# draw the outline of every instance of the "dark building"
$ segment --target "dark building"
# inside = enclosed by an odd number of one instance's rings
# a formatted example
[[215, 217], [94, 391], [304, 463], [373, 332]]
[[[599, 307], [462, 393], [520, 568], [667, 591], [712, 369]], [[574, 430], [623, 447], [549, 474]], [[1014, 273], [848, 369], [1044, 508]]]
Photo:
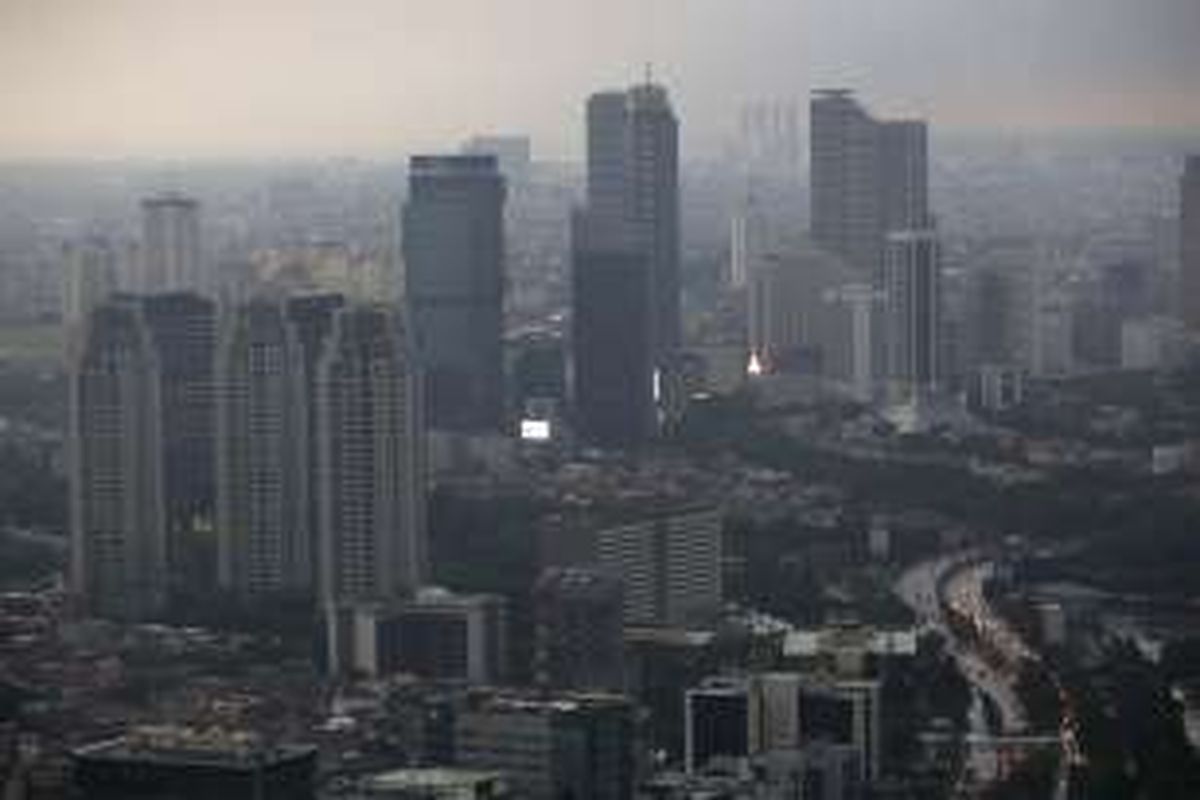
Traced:
[[92, 800], [213, 800], [307, 800], [315, 796], [316, 748], [295, 746], [271, 746], [171, 729], [158, 729], [75, 750], [72, 754], [72, 785], [76, 796]]
[[509, 776], [515, 795], [533, 800], [626, 800], [633, 797], [635, 770], [634, 746], [635, 726], [633, 705], [623, 697], [592, 694], [529, 695], [487, 692], [471, 697], [466, 708], [459, 712], [455, 727], [457, 765], [467, 768], [502, 771]]
[[532, 334], [515, 343], [512, 374], [513, 393], [516, 408], [522, 409], [531, 401], [563, 401], [566, 397], [566, 359], [563, 339], [558, 336], [547, 334]]
[[419, 356], [427, 377], [429, 423], [433, 428], [464, 431], [499, 431], [503, 418], [502, 313], [504, 273], [504, 218], [505, 182], [492, 155], [457, 156], [417, 156], [410, 160], [409, 193], [403, 216], [405, 284]]
[[141, 300], [144, 317], [156, 349], [160, 372], [160, 387], [167, 521], [173, 534], [188, 531], [199, 521], [211, 521], [215, 497], [214, 474], [214, 359], [216, 339], [216, 307], [213, 301], [198, 294], [184, 292], [144, 296]]
[[647, 267], [644, 257], [637, 254], [591, 250], [577, 242], [573, 260], [573, 303], [572, 326], [574, 397], [577, 427], [584, 440], [603, 446], [616, 447], [635, 445], [652, 436], [654, 424], [653, 368]]
[[167, 555], [158, 359], [139, 304], [127, 298], [103, 304], [89, 314], [80, 338], [70, 342], [68, 359], [69, 413], [67, 446], [71, 525], [71, 589], [93, 615], [134, 621], [160, 615], [165, 608], [167, 591]]
[[534, 590], [536, 640], [535, 673], [539, 684], [557, 689], [620, 691], [624, 690], [623, 637], [623, 600], [620, 580], [598, 571], [570, 568], [551, 568], [544, 572]]

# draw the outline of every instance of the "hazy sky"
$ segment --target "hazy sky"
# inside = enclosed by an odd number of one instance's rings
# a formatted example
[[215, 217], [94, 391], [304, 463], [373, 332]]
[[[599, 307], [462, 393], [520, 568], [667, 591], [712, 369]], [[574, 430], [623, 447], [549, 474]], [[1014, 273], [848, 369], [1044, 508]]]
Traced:
[[475, 132], [528, 131], [542, 154], [571, 155], [580, 150], [582, 101], [589, 91], [639, 80], [648, 59], [675, 97], [689, 151], [713, 150], [734, 129], [741, 102], [764, 98], [803, 99], [814, 85], [853, 85], [879, 111], [927, 114], [938, 127], [1200, 127], [1200, 0], [0, 0], [0, 157], [51, 156], [398, 155], [408, 150], [446, 148]]

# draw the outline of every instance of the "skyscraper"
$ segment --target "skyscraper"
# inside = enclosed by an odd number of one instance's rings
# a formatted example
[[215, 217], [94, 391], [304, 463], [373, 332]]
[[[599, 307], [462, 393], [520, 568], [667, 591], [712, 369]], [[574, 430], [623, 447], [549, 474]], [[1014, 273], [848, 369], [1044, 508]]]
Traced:
[[1189, 329], [1195, 332], [1200, 331], [1200, 154], [1187, 157], [1184, 173], [1181, 179], [1180, 197], [1181, 273], [1180, 290], [1183, 306], [1183, 318]]
[[651, 344], [649, 277], [644, 256], [628, 251], [602, 251], [584, 242], [577, 223], [574, 244], [572, 290], [573, 387], [578, 430], [586, 440], [604, 446], [620, 447], [639, 444], [651, 435], [654, 425], [653, 371]]
[[215, 428], [214, 363], [216, 332], [216, 304], [212, 301], [191, 291], [138, 297], [156, 351], [160, 375], [163, 458], [167, 520], [170, 530], [171, 565], [181, 580], [184, 572], [206, 568], [176, 551], [189, 531], [212, 521], [215, 500], [214, 437]]
[[865, 276], [873, 277], [878, 267], [881, 243], [881, 199], [879, 191], [879, 136], [877, 123], [847, 90], [824, 90], [815, 93], [810, 105], [810, 164], [811, 232], [818, 245], [842, 257]]
[[320, 519], [319, 552], [321, 597], [328, 606], [401, 597], [419, 587], [425, 575], [425, 472], [419, 372], [412, 351], [410, 334], [397, 309], [383, 306], [359, 306], [340, 309], [334, 317], [330, 339], [318, 367], [317, 402], [319, 447]]
[[201, 267], [199, 224], [199, 203], [194, 199], [178, 195], [168, 194], [145, 199], [142, 203], [143, 225], [143, 259], [141, 279], [136, 289], [143, 292], [170, 292], [205, 288]]
[[866, 277], [874, 279], [880, 269], [886, 234], [891, 231], [924, 229], [932, 225], [928, 204], [928, 132], [924, 121], [877, 121], [854, 97], [849, 89], [817, 90], [811, 102], [811, 232], [818, 245], [844, 258]]
[[652, 434], [654, 422], [654, 371], [670, 366], [681, 339], [679, 264], [678, 125], [665, 88], [645, 83], [624, 92], [601, 92], [590, 97], [587, 106], [587, 208], [576, 215], [573, 228], [573, 301], [574, 397], [584, 437], [605, 445], [633, 445]]
[[678, 164], [678, 125], [665, 87], [647, 83], [628, 90], [625, 176], [628, 220], [632, 223], [633, 242], [638, 251], [646, 254], [649, 264], [652, 319], [652, 342], [657, 366], [661, 367], [679, 346], [682, 334], [680, 303], [680, 222]]
[[410, 162], [408, 201], [404, 209], [403, 231], [406, 293], [415, 341], [428, 382], [430, 423], [434, 428], [467, 431], [491, 431], [499, 428], [503, 418], [503, 380], [502, 337], [505, 183], [494, 156], [463, 155], [459, 156], [416, 156]]
[[884, 269], [884, 283], [885, 331], [889, 377], [900, 394], [907, 400], [933, 389], [941, 377], [939, 358], [941, 314], [941, 285], [938, 241], [932, 230], [893, 232], [888, 235]]
[[313, 584], [313, 540], [309, 526], [308, 405], [301, 343], [281, 301], [256, 300], [236, 310], [225, 318], [217, 358], [217, 527], [219, 546], [218, 576], [221, 586], [244, 596], [265, 593], [310, 591]]
[[91, 310], [106, 300], [118, 287], [118, 274], [116, 253], [108, 241], [98, 237], [90, 237], [81, 241], [67, 245], [62, 253], [64, 262], [62, 318], [67, 336], [72, 336], [83, 326]]
[[88, 318], [83, 336], [73, 344], [68, 360], [70, 393], [68, 447], [71, 525], [71, 587], [92, 614], [119, 619], [142, 620], [162, 612], [167, 598], [167, 539], [158, 358], [139, 303], [127, 300], [100, 305]]

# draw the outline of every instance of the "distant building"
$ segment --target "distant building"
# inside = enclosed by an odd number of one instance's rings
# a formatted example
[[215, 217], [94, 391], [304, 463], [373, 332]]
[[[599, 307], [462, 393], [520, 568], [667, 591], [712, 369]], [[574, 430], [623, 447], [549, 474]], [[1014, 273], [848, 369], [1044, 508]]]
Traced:
[[574, 568], [550, 568], [543, 573], [534, 589], [535, 639], [535, 675], [538, 683], [555, 689], [624, 691], [623, 595], [620, 581], [613, 576], [597, 571]]
[[1192, 332], [1200, 331], [1200, 155], [1193, 155], [1186, 158], [1184, 172], [1180, 184], [1180, 238], [1181, 270], [1180, 291], [1184, 321]]
[[213, 393], [214, 303], [194, 293], [174, 293], [148, 296], [117, 295], [94, 309], [69, 351], [70, 411], [68, 458], [72, 502], [73, 584], [95, 614], [123, 618], [143, 618], [163, 611], [168, 594], [175, 589], [206, 590], [211, 584], [210, 566], [183, 549], [187, 535], [212, 523], [214, 497], [214, 416]]
[[680, 626], [710, 620], [719, 609], [723, 599], [721, 566], [723, 521], [720, 510], [711, 508], [666, 509], [631, 522], [601, 529], [595, 535], [595, 559], [601, 568], [620, 578], [624, 587], [624, 617], [627, 625]]
[[373, 678], [402, 673], [428, 680], [475, 685], [500, 685], [508, 676], [508, 631], [506, 601], [497, 595], [457, 595], [440, 589], [426, 588], [419, 591], [412, 600], [392, 605], [365, 605], [354, 608], [353, 665], [356, 671]]
[[649, 83], [637, 85], [624, 92], [601, 92], [590, 97], [587, 110], [588, 156], [587, 211], [590, 218], [591, 242], [600, 252], [630, 252], [643, 257], [647, 270], [650, 317], [650, 337], [654, 362], [678, 348], [682, 332], [680, 312], [680, 218], [678, 161], [678, 124], [665, 87]]
[[287, 307], [279, 301], [256, 300], [228, 314], [224, 320], [217, 358], [217, 528], [219, 548], [218, 575], [221, 586], [243, 596], [288, 592], [310, 593], [314, 588], [315, 560], [310, 501], [312, 471], [308, 459], [314, 451], [308, 443], [310, 407], [304, 353], [296, 328], [287, 317]]
[[647, 262], [643, 256], [627, 252], [602, 252], [587, 245], [581, 247], [577, 239], [573, 259], [572, 290], [573, 397], [579, 434], [588, 442], [607, 447], [627, 447], [645, 442], [654, 432], [654, 386]]
[[169, 797], [181, 800], [210, 800], [215, 797], [231, 800], [304, 800], [315, 797], [316, 749], [312, 747], [269, 745], [247, 735], [213, 734], [177, 728], [141, 728], [122, 738], [76, 749], [71, 753], [73, 790], [78, 796], [94, 800], [125, 800], [142, 797]]
[[902, 399], [911, 399], [930, 393], [938, 384], [941, 377], [940, 350], [940, 332], [942, 320], [940, 260], [937, 236], [931, 231], [907, 231], [888, 234], [884, 271], [884, 332], [889, 377]]
[[406, 299], [410, 309], [414, 340], [427, 378], [429, 423], [433, 428], [477, 432], [499, 430], [503, 420], [504, 400], [502, 329], [505, 243], [503, 210], [506, 190], [494, 156], [489, 155], [417, 156], [410, 160], [408, 199], [404, 209], [403, 229]]
[[385, 306], [356, 306], [340, 309], [334, 317], [330, 338], [318, 366], [317, 390], [320, 520], [318, 557], [320, 595], [325, 603], [333, 605], [403, 598], [423, 583], [426, 572], [424, 439], [421, 411], [420, 373], [412, 350], [411, 333], [397, 309]]
[[202, 271], [199, 225], [200, 204], [194, 199], [180, 195], [166, 194], [142, 200], [143, 231], [142, 272], [136, 290], [148, 293], [171, 292], [207, 289]]
[[69, 416], [67, 445], [71, 528], [71, 586], [90, 612], [99, 616], [133, 620], [151, 618], [162, 612], [166, 603], [168, 558], [160, 372], [157, 352], [140, 304], [126, 301], [104, 304], [90, 313], [81, 339], [68, 358]]
[[107, 300], [110, 295], [118, 289], [119, 281], [117, 253], [107, 240], [95, 236], [82, 241], [69, 244], [63, 248], [63, 291], [62, 317], [66, 337], [76, 336], [93, 308]]
[[502, 772], [509, 777], [514, 795], [532, 800], [558, 800], [567, 796], [576, 800], [630, 800], [634, 795], [635, 762], [634, 751], [635, 728], [633, 705], [622, 697], [596, 694], [528, 695], [487, 692], [469, 699], [468, 708], [460, 712], [456, 720], [457, 765], [470, 769]]

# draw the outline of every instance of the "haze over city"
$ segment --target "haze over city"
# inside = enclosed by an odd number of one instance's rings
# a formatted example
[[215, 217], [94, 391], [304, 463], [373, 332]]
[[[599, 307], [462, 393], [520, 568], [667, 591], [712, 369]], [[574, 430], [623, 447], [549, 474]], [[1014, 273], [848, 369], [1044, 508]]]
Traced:
[[1200, 127], [1199, 49], [1200, 5], [1191, 0], [1011, 0], [1002, 3], [925, 0], [493, 0], [213, 0], [203, 3], [151, 0], [1, 0], [0, 5], [0, 158], [242, 157], [265, 156], [392, 156], [489, 129], [521, 129], [532, 135], [540, 153], [576, 157], [581, 147], [572, 129], [578, 97], [601, 85], [623, 85], [639, 78], [649, 62], [685, 114], [684, 151], [692, 155], [716, 154], [732, 134], [737, 104], [760, 97], [803, 97], [810, 86], [852, 86], [882, 101], [882, 111], [913, 115], [937, 113], [939, 130], [1182, 129]]
[[0, 0], [0, 798], [24, 800], [1196, 800], [1200, 793], [1200, 2], [1179, 0]]

